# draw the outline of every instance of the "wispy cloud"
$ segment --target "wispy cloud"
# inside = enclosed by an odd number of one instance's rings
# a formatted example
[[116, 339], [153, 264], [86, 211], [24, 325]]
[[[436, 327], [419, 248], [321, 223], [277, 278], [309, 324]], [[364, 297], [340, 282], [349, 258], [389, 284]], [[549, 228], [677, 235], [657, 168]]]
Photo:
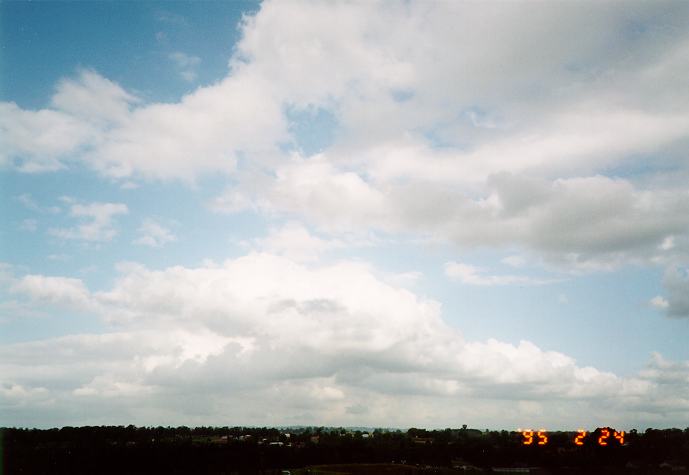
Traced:
[[689, 267], [676, 265], [667, 267], [663, 280], [663, 286], [666, 290], [668, 296], [656, 296], [651, 300], [651, 304], [656, 307], [665, 311], [668, 316], [680, 318], [689, 318]]
[[37, 201], [33, 197], [30, 193], [24, 193], [15, 197], [16, 200], [24, 206], [28, 210], [42, 213], [57, 214], [62, 210], [57, 206], [43, 206], [39, 205]]
[[444, 264], [445, 275], [454, 280], [459, 280], [462, 284], [481, 286], [512, 285], [544, 285], [557, 282], [557, 280], [551, 279], [539, 279], [527, 276], [513, 275], [493, 275], [487, 274], [485, 269], [454, 261], [450, 261]]
[[170, 25], [177, 26], [188, 26], [189, 23], [186, 17], [180, 14], [174, 12], [163, 10], [161, 10], [156, 12], [154, 17], [158, 22]]
[[124, 204], [118, 203], [105, 203], [93, 202], [95, 203], [83, 204], [75, 203], [70, 206], [70, 216], [82, 221], [82, 224], [68, 228], [50, 228], [49, 233], [54, 236], [63, 239], [87, 241], [88, 242], [104, 242], [112, 240], [116, 236], [117, 232], [114, 220], [116, 216], [129, 213], [128, 207]]
[[654, 296], [649, 302], [651, 305], [657, 308], [665, 310], [669, 307], [669, 303], [668, 300], [661, 296]]
[[25, 219], [20, 223], [19, 227], [21, 230], [31, 232], [35, 232], [38, 228], [38, 221], [35, 219]]
[[157, 221], [152, 219], [145, 219], [137, 230], [139, 235], [133, 242], [134, 244], [147, 246], [150, 247], [161, 247], [169, 243], [176, 241], [177, 237], [167, 228]]
[[182, 52], [174, 52], [169, 55], [169, 57], [175, 64], [179, 74], [186, 82], [194, 82], [198, 76], [197, 71], [202, 59], [197, 56], [188, 55]]
[[25, 294], [37, 300], [48, 301], [55, 303], [63, 303], [71, 305], [82, 306], [87, 304], [90, 299], [89, 293], [82, 281], [78, 279], [59, 277], [51, 277], [40, 275], [27, 275], [21, 279], [11, 287], [12, 292]]
[[526, 258], [520, 255], [512, 255], [502, 259], [501, 262], [515, 268], [520, 268], [525, 266], [527, 262]]

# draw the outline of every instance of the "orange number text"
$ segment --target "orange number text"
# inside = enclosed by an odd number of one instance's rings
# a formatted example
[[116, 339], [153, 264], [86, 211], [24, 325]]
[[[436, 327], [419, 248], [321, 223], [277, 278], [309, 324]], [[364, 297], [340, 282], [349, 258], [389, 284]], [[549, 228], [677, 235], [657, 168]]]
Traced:
[[574, 444], [580, 446], [584, 445], [583, 439], [587, 436], [587, 431], [583, 430], [577, 430], [578, 434], [575, 438], [574, 440]]
[[533, 431], [529, 430], [521, 431], [524, 438], [523, 445], [531, 445], [533, 442], [534, 435]]
[[618, 440], [620, 445], [623, 445], [624, 443], [624, 438], [625, 432], [623, 431], [620, 432], [614, 431], [614, 438]]
[[608, 429], [602, 429], [601, 431], [601, 435], [598, 439], [598, 444], [602, 446], [607, 446], [607, 440], [610, 436], [610, 433]]

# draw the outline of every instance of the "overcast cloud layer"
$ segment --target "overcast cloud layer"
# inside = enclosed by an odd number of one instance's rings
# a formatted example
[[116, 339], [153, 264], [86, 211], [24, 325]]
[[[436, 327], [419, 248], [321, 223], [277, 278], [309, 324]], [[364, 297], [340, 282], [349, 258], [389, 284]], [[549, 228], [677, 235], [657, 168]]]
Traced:
[[[421, 254], [435, 244], [458, 250], [510, 253], [503, 261], [510, 273], [452, 258], [439, 271], [456, 285], [474, 287], [539, 286], [625, 269], [650, 269], [662, 275], [661, 292], [639, 304], [658, 309], [659, 326], [667, 317], [689, 323], [689, 87], [689, 4], [679, 2], [629, 3], [473, 4], [445, 2], [264, 2], [257, 13], [244, 16], [226, 75], [207, 85], [196, 85], [202, 52], [168, 54], [180, 79], [194, 86], [176, 102], [154, 103], [84, 64], [57, 81], [50, 103], [35, 111], [11, 102], [0, 102], [0, 163], [5, 171], [30, 179], [75, 172], [118, 186], [123, 197], [104, 201], [72, 192], [49, 203], [36, 203], [29, 190], [13, 202], [36, 216], [21, 222], [23, 232], [40, 232], [61, 245], [103, 251], [125, 238], [133, 248], [157, 250], [185, 243], [203, 250], [204, 240], [179, 239], [186, 223], [143, 214], [124, 197], [129, 190], [171, 186], [196, 194], [209, 177], [222, 180], [217, 193], [198, 201], [199, 210], [231, 224], [250, 214], [268, 229], [241, 241], [242, 254], [192, 265], [156, 266], [119, 251], [107, 285], [91, 285], [87, 277], [7, 264], [2, 270], [7, 314], [78, 315], [103, 323], [103, 332], [84, 330], [8, 343], [0, 348], [0, 416], [7, 424], [44, 426], [73, 423], [272, 424], [447, 426], [468, 423], [483, 427], [531, 426], [535, 420], [554, 426], [681, 426], [689, 424], [689, 358], [676, 362], [654, 352], [634, 376], [623, 376], [582, 364], [564, 353], [545, 350], [530, 342], [468, 341], [448, 321], [442, 303], [413, 288], [421, 269], [399, 275], [366, 258], [392, 241], [416, 246]], [[331, 123], [328, 144], [314, 151], [306, 146], [298, 125]], [[131, 218], [136, 221], [126, 239], [119, 224]], [[52, 261], [70, 258], [53, 252]]]

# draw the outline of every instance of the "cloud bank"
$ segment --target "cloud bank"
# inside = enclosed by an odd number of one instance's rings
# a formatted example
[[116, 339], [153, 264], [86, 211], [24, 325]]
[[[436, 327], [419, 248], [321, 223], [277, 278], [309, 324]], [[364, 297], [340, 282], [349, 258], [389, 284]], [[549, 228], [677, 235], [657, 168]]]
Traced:
[[539, 421], [567, 427], [590, 423], [667, 425], [688, 416], [689, 399], [679, 396], [687, 386], [689, 371], [683, 363], [668, 362], [658, 354], [637, 377], [623, 377], [580, 365], [563, 353], [544, 350], [525, 340], [516, 345], [495, 340], [469, 341], [443, 321], [440, 304], [383, 281], [375, 269], [358, 261], [306, 265], [268, 253], [252, 253], [220, 264], [152, 270], [136, 264], [122, 265], [119, 278], [110, 289], [92, 292], [78, 279], [35, 275], [13, 278], [12, 293], [34, 305], [59, 304], [107, 321], [111, 330], [104, 334], [81, 334], [8, 345], [2, 347], [3, 419], [9, 424], [65, 425], [84, 410], [83, 420], [183, 423], [217, 423], [226, 419], [234, 423], [269, 424], [310, 423], [348, 425], [359, 419], [350, 407], [364, 408], [371, 424], [445, 426], [471, 422], [499, 426]]
[[[515, 246], [538, 252], [548, 263], [580, 271], [611, 269], [633, 262], [686, 261], [689, 223], [687, 172], [682, 153], [689, 130], [689, 97], [676, 81], [688, 67], [689, 36], [673, 26], [689, 12], [679, 3], [616, 5], [543, 5], [528, 13], [524, 6], [435, 3], [338, 3], [331, 5], [297, 1], [263, 3], [256, 15], [245, 18], [227, 76], [213, 85], [199, 87], [176, 103], [147, 103], [88, 68], [59, 82], [49, 108], [33, 111], [5, 102], [1, 106], [3, 141], [0, 162], [27, 172], [49, 171], [83, 164], [113, 179], [192, 181], [220, 171], [235, 183], [211, 203], [215, 210], [294, 214], [326, 229], [418, 233], [465, 246]], [[329, 112], [338, 126], [335, 140], [319, 155], [302, 154], [289, 111]], [[650, 154], [658, 167], [633, 176], [618, 176], [616, 170], [633, 169]], [[186, 69], [198, 65], [198, 58], [177, 52], [172, 59]], [[677, 244], [662, 249], [669, 238]]]

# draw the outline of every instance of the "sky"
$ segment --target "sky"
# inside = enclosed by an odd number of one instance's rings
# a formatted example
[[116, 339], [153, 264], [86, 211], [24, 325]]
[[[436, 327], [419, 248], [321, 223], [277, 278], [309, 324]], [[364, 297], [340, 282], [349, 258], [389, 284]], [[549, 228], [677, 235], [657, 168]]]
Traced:
[[0, 423], [7, 426], [56, 427], [67, 425], [194, 425], [428, 427], [591, 429], [608, 426], [623, 430], [689, 426], [689, 8], [688, 2], [338, 2], [248, 1], [194, 2], [1, 2], [0, 12]]

